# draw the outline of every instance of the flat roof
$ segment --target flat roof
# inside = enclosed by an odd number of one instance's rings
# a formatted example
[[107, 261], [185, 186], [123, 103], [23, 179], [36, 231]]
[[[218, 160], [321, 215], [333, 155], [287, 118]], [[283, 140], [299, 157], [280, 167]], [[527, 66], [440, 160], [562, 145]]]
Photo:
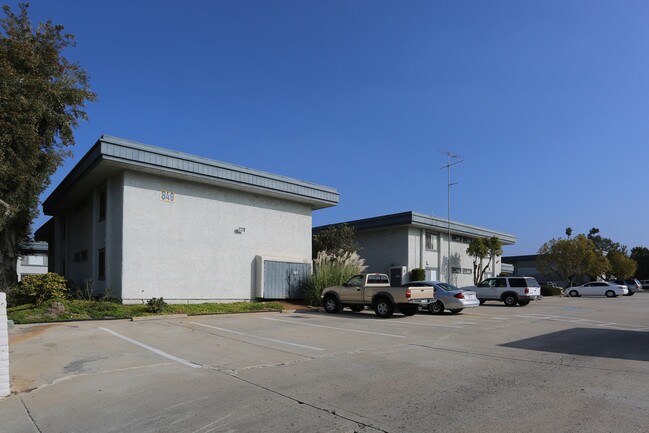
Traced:
[[[337, 205], [339, 201], [339, 194], [336, 189], [266, 172], [141, 143], [107, 135], [102, 135], [92, 148], [84, 156], [43, 203], [44, 213], [50, 215], [66, 202], [65, 198], [70, 195], [78, 199], [111, 174], [128, 169], [167, 175], [219, 186], [283, 198], [289, 200], [310, 204], [314, 210]], [[86, 183], [87, 188], [79, 188], [79, 183]]]
[[[440, 232], [447, 232], [449, 224], [447, 219], [435, 217], [411, 211], [398, 213], [326, 225], [312, 228], [314, 233], [330, 227], [342, 224], [346, 224], [359, 231], [404, 226], [410, 226], [432, 230]], [[498, 237], [504, 245], [510, 245], [516, 243], [516, 238], [514, 235], [487, 229], [454, 221], [450, 221], [450, 230], [452, 234], [486, 238], [494, 236]]]

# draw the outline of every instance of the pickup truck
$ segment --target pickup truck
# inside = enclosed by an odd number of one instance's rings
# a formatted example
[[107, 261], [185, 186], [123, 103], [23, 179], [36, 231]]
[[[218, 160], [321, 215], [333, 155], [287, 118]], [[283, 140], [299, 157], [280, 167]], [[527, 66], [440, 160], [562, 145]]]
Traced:
[[355, 275], [342, 285], [325, 288], [322, 293], [322, 303], [327, 313], [339, 313], [345, 306], [356, 312], [363, 310], [367, 306], [374, 310], [376, 315], [380, 318], [387, 318], [392, 316], [394, 312], [399, 312], [406, 316], [411, 316], [417, 313], [419, 306], [427, 307], [429, 303], [435, 301], [434, 296], [435, 291], [434, 287], [391, 287], [388, 275], [377, 273]]
[[496, 277], [486, 279], [476, 286], [463, 287], [464, 290], [475, 291], [481, 305], [488, 300], [492, 300], [504, 302], [508, 306], [513, 306], [517, 305], [524, 306], [529, 304], [531, 300], [541, 300], [541, 291], [540, 286], [536, 279], [531, 277]]

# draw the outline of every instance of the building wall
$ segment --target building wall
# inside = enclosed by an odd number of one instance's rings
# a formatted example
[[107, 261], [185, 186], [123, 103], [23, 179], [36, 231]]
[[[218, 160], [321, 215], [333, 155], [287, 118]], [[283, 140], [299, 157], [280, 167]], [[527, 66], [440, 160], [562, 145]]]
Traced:
[[44, 274], [48, 272], [48, 253], [46, 249], [44, 250], [32, 250], [28, 251], [17, 260], [17, 271], [18, 281], [21, 281], [23, 277], [29, 275]]
[[389, 268], [393, 266], [408, 266], [408, 227], [398, 227], [398, 228], [357, 231], [356, 236], [357, 242], [361, 248], [359, 255], [364, 259], [367, 266], [367, 272], [377, 272], [389, 274]]
[[[415, 268], [424, 268], [427, 272], [427, 278], [435, 279], [441, 281], [448, 281], [449, 263], [451, 268], [451, 283], [459, 287], [473, 285], [473, 260], [466, 252], [471, 238], [451, 234], [450, 261], [448, 251], [448, 238], [447, 233], [415, 227], [393, 227], [388, 228], [357, 231], [357, 241], [361, 249], [360, 255], [365, 259], [368, 266], [368, 272], [375, 272], [388, 273], [391, 266], [406, 265], [408, 273]], [[483, 277], [486, 278], [500, 273], [500, 257], [496, 257]], [[425, 237], [428, 232], [435, 238], [435, 244], [432, 250], [427, 250]]]
[[[247, 300], [255, 297], [256, 272], [255, 256], [269, 256], [311, 261], [311, 206], [254, 194], [160, 176], [131, 171], [126, 171], [123, 178], [122, 259], [121, 287], [123, 302], [137, 302], [155, 297], [163, 297], [168, 301]], [[161, 191], [173, 192], [173, 201], [161, 199]], [[109, 269], [114, 269], [115, 256], [111, 255]]]

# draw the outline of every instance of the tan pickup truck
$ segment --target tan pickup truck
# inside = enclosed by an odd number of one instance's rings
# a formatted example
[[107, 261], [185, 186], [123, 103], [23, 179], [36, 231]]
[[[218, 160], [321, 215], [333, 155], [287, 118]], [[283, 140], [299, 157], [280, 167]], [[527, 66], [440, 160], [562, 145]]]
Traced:
[[392, 316], [394, 312], [399, 312], [406, 316], [411, 316], [417, 313], [419, 306], [427, 307], [428, 304], [435, 301], [434, 296], [435, 291], [434, 287], [414, 287], [408, 288], [390, 286], [388, 275], [376, 273], [355, 275], [341, 286], [337, 286], [325, 288], [322, 293], [322, 303], [327, 313], [339, 313], [345, 306], [354, 311], [361, 311], [367, 306], [374, 310], [376, 315], [380, 318], [387, 318]]

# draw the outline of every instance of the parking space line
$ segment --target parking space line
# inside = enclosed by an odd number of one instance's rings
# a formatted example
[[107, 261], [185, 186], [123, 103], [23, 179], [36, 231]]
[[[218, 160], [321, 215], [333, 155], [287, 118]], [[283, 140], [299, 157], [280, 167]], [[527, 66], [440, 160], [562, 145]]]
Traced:
[[251, 334], [248, 334], [238, 331], [222, 328], [197, 322], [188, 322], [196, 325], [231, 333], [248, 337], [260, 339], [277, 343], [282, 344], [303, 348], [320, 351], [326, 350], [321, 348], [304, 345], [299, 344], [281, 340], [264, 337], [259, 336]]
[[191, 362], [178, 357], [174, 356], [163, 351], [130, 338], [103, 327], [99, 327], [98, 329], [105, 331], [115, 336], [161, 356], [192, 368], [201, 368], [201, 366], [197, 364]]
[[420, 326], [439, 327], [450, 328], [463, 329], [463, 326], [448, 325], [434, 324], [430, 323], [410, 322], [396, 322], [396, 324], [401, 325], [413, 325]]
[[321, 328], [338, 330], [340, 331], [353, 332], [367, 334], [399, 338], [407, 338], [406, 336], [390, 334], [382, 333], [367, 331], [356, 330], [352, 329], [335, 327], [323, 325], [319, 325], [308, 323], [299, 322], [280, 319], [271, 318], [267, 317], [262, 317], [263, 319], [294, 324]]

